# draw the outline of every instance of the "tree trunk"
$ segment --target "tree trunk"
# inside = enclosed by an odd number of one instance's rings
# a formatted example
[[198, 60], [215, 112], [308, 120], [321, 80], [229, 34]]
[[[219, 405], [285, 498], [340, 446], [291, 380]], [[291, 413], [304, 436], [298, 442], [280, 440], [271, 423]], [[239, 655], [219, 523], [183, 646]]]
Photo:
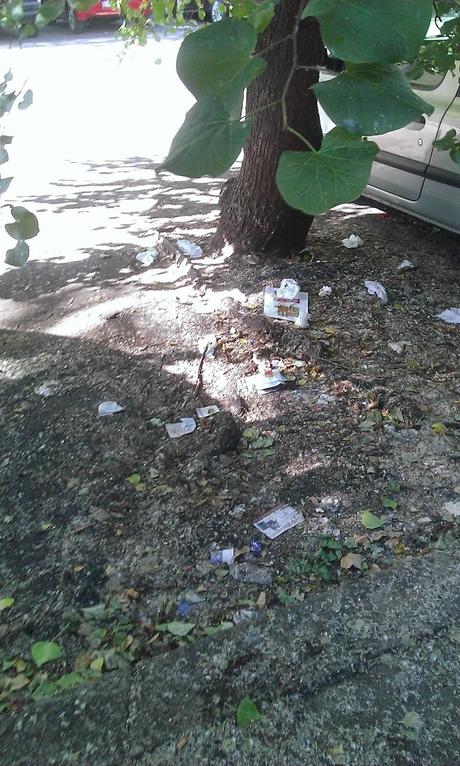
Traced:
[[[280, 155], [285, 150], [306, 150], [306, 146], [292, 134], [283, 130], [281, 105], [255, 113], [253, 129], [245, 145], [243, 162], [238, 176], [228, 181], [221, 194], [221, 215], [217, 235], [217, 243], [229, 242], [237, 252], [300, 251], [305, 245], [305, 239], [313, 219], [287, 206], [282, 199], [276, 186], [275, 175]], [[292, 38], [274, 45], [292, 32], [299, 9], [300, 0], [281, 0], [277, 5], [275, 15], [268, 28], [259, 38], [256, 50], [261, 52], [272, 45], [265, 55], [267, 67], [264, 73], [250, 85], [247, 92], [246, 110], [249, 116], [265, 105], [280, 99], [293, 62]], [[318, 71], [297, 70], [292, 79], [286, 98], [288, 124], [307, 138], [316, 149], [320, 146], [322, 136], [316, 100], [309, 87], [318, 81]], [[298, 64], [303, 66], [316, 65], [322, 61], [323, 47], [316, 19], [310, 18], [300, 23], [298, 35]]]

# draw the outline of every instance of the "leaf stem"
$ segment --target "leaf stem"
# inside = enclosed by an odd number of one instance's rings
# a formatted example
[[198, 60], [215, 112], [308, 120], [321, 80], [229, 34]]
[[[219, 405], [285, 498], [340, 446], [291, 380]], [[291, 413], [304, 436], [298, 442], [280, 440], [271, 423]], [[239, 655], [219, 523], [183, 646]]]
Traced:
[[268, 103], [259, 107], [255, 108], [252, 112], [244, 114], [241, 119], [246, 119], [251, 118], [255, 115], [267, 109], [280, 105], [281, 99], [276, 100]]
[[317, 151], [311, 143], [300, 133], [293, 128], [288, 125], [286, 125], [284, 129], [294, 135], [307, 146], [310, 151], [315, 152]]
[[259, 51], [254, 55], [257, 56], [262, 56], [268, 51], [275, 47], [288, 41], [293, 38], [292, 37], [292, 33], [290, 33], [290, 34], [271, 43], [265, 48], [261, 51]]

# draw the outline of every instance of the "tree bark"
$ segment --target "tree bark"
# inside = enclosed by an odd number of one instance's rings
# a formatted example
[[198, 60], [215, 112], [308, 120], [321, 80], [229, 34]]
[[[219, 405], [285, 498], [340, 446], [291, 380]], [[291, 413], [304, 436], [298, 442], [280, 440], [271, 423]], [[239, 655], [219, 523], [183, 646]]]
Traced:
[[[255, 112], [253, 128], [245, 146], [243, 162], [238, 176], [228, 181], [221, 194], [221, 217], [216, 237], [219, 244], [230, 243], [237, 252], [300, 251], [305, 245], [305, 239], [313, 219], [287, 206], [278, 192], [275, 176], [280, 154], [286, 150], [306, 150], [305, 145], [291, 133], [283, 130], [282, 110], [280, 104], [259, 112], [260, 108], [280, 99], [293, 63], [293, 44], [291, 38], [273, 45], [292, 33], [300, 5], [302, 0], [281, 0], [277, 5], [275, 15], [267, 30], [259, 37], [256, 53], [269, 49], [264, 56], [268, 62], [265, 72], [248, 87], [246, 109], [248, 116]], [[316, 100], [309, 87], [318, 81], [318, 71], [297, 70], [292, 79], [286, 98], [288, 124], [307, 138], [315, 148], [319, 148], [322, 136]], [[323, 56], [323, 47], [316, 19], [310, 18], [300, 23], [298, 35], [298, 64], [304, 66], [319, 65]]]

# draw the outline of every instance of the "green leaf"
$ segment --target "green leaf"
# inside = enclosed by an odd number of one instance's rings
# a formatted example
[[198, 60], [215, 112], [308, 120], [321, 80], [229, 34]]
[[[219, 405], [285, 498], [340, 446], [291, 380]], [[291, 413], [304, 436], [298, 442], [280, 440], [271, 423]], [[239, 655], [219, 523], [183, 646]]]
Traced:
[[24, 110], [28, 108], [33, 102], [33, 94], [32, 92], [29, 88], [24, 94], [22, 100], [18, 105], [18, 109], [20, 110]]
[[56, 686], [62, 689], [68, 689], [73, 688], [78, 685], [85, 682], [84, 677], [79, 673], [75, 671], [63, 675], [56, 680]]
[[41, 641], [33, 644], [31, 650], [31, 656], [37, 666], [38, 667], [62, 657], [62, 650], [58, 644], [54, 642]]
[[232, 118], [238, 118], [241, 113], [242, 95], [245, 88], [265, 70], [266, 62], [261, 58], [250, 57], [257, 42], [257, 33], [247, 22], [237, 19], [225, 19], [201, 29], [185, 38], [180, 48], [177, 59], [177, 71], [181, 80], [197, 99], [203, 96], [211, 96], [220, 97], [224, 102]]
[[14, 179], [11, 177], [7, 177], [9, 178], [0, 179], [0, 194], [2, 194], [6, 192], [9, 187], [11, 182]]
[[188, 635], [195, 627], [195, 623], [188, 623], [176, 621], [172, 621], [174, 622], [165, 623], [155, 626], [156, 630], [166, 632], [168, 632], [177, 637], [184, 637]]
[[415, 58], [422, 43], [431, 21], [432, 7], [432, 0], [343, 0], [310, 0], [301, 17], [315, 16], [319, 20], [323, 42], [337, 58], [356, 63], [381, 63], [406, 61]]
[[236, 720], [239, 727], [245, 728], [251, 725], [252, 723], [262, 719], [263, 715], [259, 711], [255, 703], [247, 696], [243, 698], [238, 706], [236, 713]]
[[65, 9], [65, 0], [47, 0], [41, 3], [39, 12], [37, 14], [35, 20], [35, 24], [37, 28], [41, 28], [54, 21], [62, 15]]
[[257, 428], [249, 427], [243, 431], [242, 436], [245, 438], [250, 440], [259, 438], [260, 432]]
[[421, 730], [423, 727], [423, 722], [419, 714], [415, 711], [408, 711], [405, 715], [401, 722], [404, 727], [408, 729], [413, 729], [417, 731]]
[[13, 140], [13, 137], [11, 136], [5, 135], [1, 135], [0, 138], [0, 145], [4, 146], [7, 145], [11, 144]]
[[0, 599], [0, 612], [1, 612], [9, 608], [14, 605], [15, 601], [16, 600], [12, 597], [5, 597]]
[[382, 500], [382, 506], [388, 509], [394, 510], [396, 509], [398, 504], [397, 501], [387, 497], [383, 497]]
[[247, 15], [247, 21], [255, 30], [260, 35], [269, 25], [274, 15], [275, 7], [275, 3], [269, 1], [267, 2], [259, 2], [256, 10]]
[[164, 422], [161, 418], [155, 417], [152, 418], [148, 420], [148, 422], [151, 425], [155, 427], [159, 427], [163, 426], [165, 421]]
[[29, 247], [27, 243], [21, 240], [17, 242], [14, 248], [7, 250], [5, 258], [5, 263], [12, 266], [19, 267], [24, 266], [27, 261], [29, 257]]
[[103, 656], [99, 656], [92, 660], [90, 664], [90, 668], [98, 672], [102, 672], [103, 667], [104, 663], [104, 658]]
[[229, 169], [238, 156], [251, 128], [251, 122], [232, 121], [226, 111], [222, 102], [218, 98], [204, 97], [198, 101], [187, 114], [185, 121], [173, 140], [168, 156], [161, 166], [161, 170], [167, 170], [177, 175], [190, 177], [217, 176]]
[[7, 150], [5, 149], [3, 145], [0, 145], [0, 164], [2, 164], [8, 161], [9, 157]]
[[8, 72], [7, 72], [4, 74], [3, 79], [5, 82], [9, 82], [13, 79], [13, 75], [11, 69], [9, 69]]
[[0, 96], [0, 117], [5, 116], [3, 115], [10, 111], [15, 101], [16, 101], [17, 95], [14, 91], [9, 93], [5, 93]]
[[133, 485], [134, 486], [135, 486], [141, 483], [141, 475], [138, 473], [134, 473], [127, 477], [127, 481]]
[[12, 238], [19, 240], [25, 240], [35, 237], [39, 231], [38, 221], [35, 215], [22, 206], [11, 207], [11, 213], [16, 223], [5, 224], [5, 229]]
[[376, 64], [362, 64], [358, 65], [347, 65], [347, 71], [327, 81], [316, 84], [313, 89], [321, 105], [333, 122], [351, 132], [360, 135], [375, 135], [399, 129], [419, 117], [422, 113], [431, 114], [435, 108], [414, 93], [402, 71], [392, 65]]
[[352, 201], [360, 195], [367, 183], [374, 158], [379, 147], [371, 141], [364, 141], [337, 126], [324, 137], [321, 149], [316, 152], [299, 152], [285, 151], [281, 156], [276, 176], [277, 184], [281, 195], [288, 205], [305, 213], [315, 215], [323, 213], [338, 204]]
[[365, 528], [370, 530], [377, 529], [383, 526], [387, 523], [387, 519], [380, 518], [374, 515], [371, 511], [367, 510], [362, 513], [361, 520], [362, 523]]
[[39, 685], [33, 692], [31, 696], [34, 701], [37, 701], [44, 698], [55, 695], [59, 690], [54, 681], [44, 680]]
[[456, 136], [456, 131], [453, 127], [442, 138], [437, 140], [433, 142], [433, 146], [439, 150], [449, 150], [451, 147], [452, 141]]

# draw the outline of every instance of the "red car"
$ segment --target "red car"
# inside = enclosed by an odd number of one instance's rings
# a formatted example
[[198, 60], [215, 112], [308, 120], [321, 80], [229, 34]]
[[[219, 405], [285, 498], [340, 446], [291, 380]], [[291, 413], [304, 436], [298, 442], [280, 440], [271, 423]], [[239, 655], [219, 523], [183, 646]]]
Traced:
[[[87, 10], [83, 11], [76, 10], [67, 5], [66, 12], [67, 22], [70, 29], [73, 33], [78, 33], [83, 31], [88, 21], [94, 18], [99, 17], [115, 18], [120, 17], [120, 10], [113, 4], [112, 0], [100, 0]], [[150, 5], [148, 0], [130, 0], [129, 6], [134, 9], [140, 9], [146, 15], [150, 15]]]

